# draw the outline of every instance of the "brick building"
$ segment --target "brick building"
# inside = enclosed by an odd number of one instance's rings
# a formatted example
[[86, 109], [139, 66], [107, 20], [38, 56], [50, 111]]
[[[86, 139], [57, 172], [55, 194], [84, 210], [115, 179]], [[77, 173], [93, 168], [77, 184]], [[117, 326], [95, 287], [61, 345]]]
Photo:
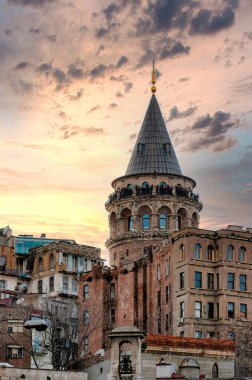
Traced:
[[116, 327], [129, 326], [136, 327], [148, 334], [164, 335], [197, 338], [212, 338], [233, 339], [237, 326], [248, 326], [252, 319], [252, 304], [251, 300], [252, 282], [252, 229], [233, 226], [217, 231], [199, 229], [200, 213], [203, 206], [195, 190], [196, 182], [182, 173], [162, 116], [155, 94], [155, 85], [151, 99], [125, 174], [112, 182], [113, 192], [109, 197], [105, 205], [109, 215], [110, 234], [106, 244], [109, 250], [111, 268], [97, 268], [87, 275], [81, 276], [79, 291], [80, 306], [85, 311], [94, 312], [95, 308], [102, 309], [100, 326], [89, 337], [88, 350], [93, 353], [100, 348], [107, 348], [106, 332]]
[[15, 367], [24, 368], [29, 368], [31, 363], [31, 357], [29, 353], [31, 349], [31, 332], [24, 329], [24, 320], [18, 306], [14, 307], [11, 307], [5, 304], [0, 304], [0, 331], [1, 335], [0, 356], [0, 361], [5, 363], [7, 362]]

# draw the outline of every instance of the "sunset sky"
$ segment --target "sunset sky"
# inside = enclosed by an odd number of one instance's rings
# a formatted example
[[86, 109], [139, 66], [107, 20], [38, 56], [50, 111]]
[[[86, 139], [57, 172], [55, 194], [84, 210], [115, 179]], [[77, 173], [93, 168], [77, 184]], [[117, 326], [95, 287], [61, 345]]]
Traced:
[[150, 87], [152, 60], [155, 59], [157, 72], [157, 97], [183, 173], [197, 181], [196, 191], [205, 205], [201, 215], [201, 228], [216, 229], [234, 224], [252, 227], [252, 0], [246, 0], [127, 0], [0, 0], [0, 122], [1, 182], [0, 186], [1, 226], [11, 225], [14, 235], [47, 233], [48, 237], [71, 238], [80, 243], [98, 246], [104, 250], [104, 243], [108, 235], [107, 214], [103, 205], [112, 191], [111, 180], [124, 174], [140, 127], [151, 96]]

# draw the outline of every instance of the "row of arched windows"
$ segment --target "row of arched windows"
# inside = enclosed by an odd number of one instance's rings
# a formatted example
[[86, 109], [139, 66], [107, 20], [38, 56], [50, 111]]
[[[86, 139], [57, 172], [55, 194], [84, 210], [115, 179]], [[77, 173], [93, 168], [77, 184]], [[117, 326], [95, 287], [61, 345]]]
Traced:
[[[126, 232], [127, 231], [131, 231], [134, 229], [141, 229], [145, 230], [151, 228], [151, 222], [152, 214], [151, 209], [147, 206], [141, 206], [138, 211], [137, 215], [133, 216], [130, 209], [123, 209], [120, 214], [120, 217], [122, 225], [122, 230]], [[158, 229], [169, 229], [170, 227], [171, 210], [167, 207], [161, 207], [158, 213]], [[176, 217], [177, 221], [177, 229], [180, 230], [188, 226], [188, 215], [187, 211], [183, 208], [178, 210]], [[118, 220], [114, 211], [110, 216], [110, 222], [111, 232], [114, 233], [116, 232], [116, 227]], [[193, 212], [191, 220], [191, 227], [198, 227], [198, 217], [196, 212]]]
[[[205, 257], [203, 257], [201, 244], [197, 243], [196, 243], [194, 247], [194, 258], [197, 259], [205, 259], [210, 261], [214, 261], [215, 259], [215, 250], [213, 246], [212, 245], [208, 245], [205, 253]], [[226, 252], [226, 260], [228, 261], [232, 261], [235, 259], [234, 256], [234, 248], [232, 245], [228, 245]], [[239, 248], [238, 255], [238, 261], [242, 262], [246, 262], [246, 248], [242, 246], [242, 247]]]
[[[38, 272], [42, 272], [44, 269], [44, 262], [42, 257], [40, 256], [38, 259]], [[55, 259], [53, 254], [51, 254], [49, 260], [49, 268], [50, 270], [54, 269], [55, 265]]]

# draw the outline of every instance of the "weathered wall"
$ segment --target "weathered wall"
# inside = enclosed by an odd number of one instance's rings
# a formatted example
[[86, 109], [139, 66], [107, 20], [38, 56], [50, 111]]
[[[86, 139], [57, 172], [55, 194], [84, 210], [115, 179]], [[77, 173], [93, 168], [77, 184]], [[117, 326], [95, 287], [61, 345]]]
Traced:
[[88, 376], [88, 380], [107, 380], [108, 373], [110, 372], [111, 366], [111, 360], [108, 360], [101, 362], [90, 367], [84, 370], [87, 372]]
[[69, 372], [45, 370], [26, 369], [14, 368], [0, 368], [0, 380], [20, 380], [20, 376], [24, 375], [26, 380], [73, 380], [71, 379], [78, 380], [88, 380], [88, 374], [81, 372]]
[[[179, 367], [181, 362], [187, 356], [179, 355], [174, 355], [170, 353], [165, 354], [156, 352], [157, 353], [142, 353], [142, 374], [144, 379], [156, 379], [156, 364], [160, 362], [161, 357], [164, 358], [165, 362], [174, 364], [176, 368], [176, 372], [179, 373], [180, 371]], [[212, 366], [217, 363], [219, 370], [219, 378], [232, 378], [234, 375], [234, 358], [218, 358], [217, 356], [213, 357], [201, 357], [197, 356], [193, 358], [196, 359], [200, 367], [200, 374], [205, 374], [207, 378], [212, 378]]]

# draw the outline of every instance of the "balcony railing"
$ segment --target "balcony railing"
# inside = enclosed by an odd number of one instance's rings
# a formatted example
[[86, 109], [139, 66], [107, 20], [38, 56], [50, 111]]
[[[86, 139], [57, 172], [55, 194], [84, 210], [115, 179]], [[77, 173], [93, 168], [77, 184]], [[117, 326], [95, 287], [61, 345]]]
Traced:
[[177, 197], [183, 197], [195, 202], [200, 203], [202, 209], [202, 203], [199, 198], [199, 195], [192, 192], [193, 191], [178, 186], [174, 187], [166, 186], [167, 187], [157, 185], [155, 189], [153, 186], [144, 187], [140, 187], [136, 185], [134, 189], [125, 187], [120, 189], [109, 195], [108, 199], [105, 205], [108, 205], [116, 201], [127, 198], [138, 196], [144, 196], [148, 195], [153, 196], [159, 195], [163, 196], [167, 195]]
[[24, 272], [18, 269], [8, 269], [8, 268], [4, 270], [0, 270], [0, 274], [5, 274], [15, 276], [22, 278], [25, 278], [30, 279], [31, 277], [31, 273], [29, 272]]

